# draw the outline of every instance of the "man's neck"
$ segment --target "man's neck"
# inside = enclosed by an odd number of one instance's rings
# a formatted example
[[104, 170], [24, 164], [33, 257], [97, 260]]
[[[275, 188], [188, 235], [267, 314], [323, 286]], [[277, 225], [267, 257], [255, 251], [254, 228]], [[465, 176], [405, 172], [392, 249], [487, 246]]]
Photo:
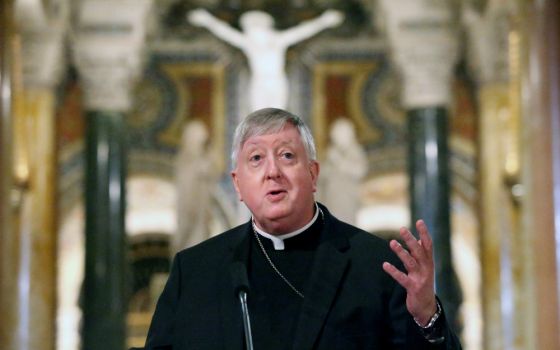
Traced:
[[281, 237], [294, 234], [294, 232], [301, 232], [310, 226], [316, 219], [320, 210], [316, 202], [313, 202], [313, 209], [311, 217], [306, 223], [298, 226], [285, 229], [285, 225], [281, 224], [280, 220], [274, 223], [268, 223], [268, 225], [263, 225], [256, 220], [254, 216], [251, 219], [253, 227], [259, 232], [265, 233], [272, 236]]
[[312, 218], [308, 223], [301, 227], [291, 232], [280, 234], [272, 234], [265, 231], [258, 227], [253, 218], [252, 222], [253, 228], [256, 233], [272, 241], [276, 250], [284, 250], [284, 240], [294, 237], [300, 234], [310, 228], [316, 221], [320, 213], [320, 209], [315, 202], [315, 207], [314, 214]]

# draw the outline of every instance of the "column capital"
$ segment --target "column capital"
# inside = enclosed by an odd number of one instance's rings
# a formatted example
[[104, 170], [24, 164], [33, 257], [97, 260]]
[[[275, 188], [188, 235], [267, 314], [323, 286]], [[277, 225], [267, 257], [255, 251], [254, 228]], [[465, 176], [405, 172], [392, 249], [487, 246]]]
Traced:
[[462, 8], [461, 18], [468, 38], [467, 45], [467, 51], [468, 65], [479, 83], [507, 82], [509, 78], [509, 68], [510, 50], [508, 40], [510, 32], [510, 5], [506, 2], [490, 1], [485, 9], [484, 13], [480, 13], [473, 9], [467, 6]]
[[73, 42], [73, 58], [81, 79], [84, 88], [86, 108], [94, 110], [126, 111], [132, 106], [131, 91], [133, 84], [140, 74], [142, 69], [144, 41], [148, 25], [147, 18], [152, 0], [86, 0], [81, 5], [78, 12], [78, 25]]
[[22, 64], [23, 82], [25, 87], [29, 87], [52, 88], [58, 84], [62, 78], [65, 70], [66, 62], [64, 51], [64, 47], [65, 29], [60, 27], [52, 27], [47, 30], [26, 32], [22, 33]]
[[24, 87], [32, 87], [51, 88], [58, 84], [63, 75], [66, 62], [64, 53], [66, 33], [68, 28], [69, 0], [59, 0], [49, 6], [39, 0], [31, 0], [29, 1], [17, 1], [15, 7], [16, 19], [22, 39], [22, 68]]
[[393, 62], [402, 75], [403, 83], [403, 91], [402, 100], [405, 108], [418, 108], [442, 105], [448, 105], [451, 99], [450, 86], [453, 71], [458, 55], [458, 42], [454, 16], [451, 7], [447, 1], [437, 0], [381, 0], [381, 8], [386, 14], [385, 29], [389, 42]]

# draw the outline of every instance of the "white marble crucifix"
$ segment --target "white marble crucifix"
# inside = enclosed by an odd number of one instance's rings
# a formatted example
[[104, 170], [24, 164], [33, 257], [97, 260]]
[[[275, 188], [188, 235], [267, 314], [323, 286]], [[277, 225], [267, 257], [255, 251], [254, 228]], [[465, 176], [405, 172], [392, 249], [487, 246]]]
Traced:
[[327, 28], [338, 26], [344, 19], [342, 12], [334, 10], [328, 10], [318, 17], [303, 22], [285, 30], [275, 30], [274, 25], [274, 19], [267, 13], [260, 11], [247, 11], [240, 18], [241, 32], [203, 9], [199, 9], [189, 12], [188, 17], [189, 22], [194, 25], [204, 27], [221, 39], [243, 51], [248, 60], [251, 74], [249, 90], [251, 111], [266, 107], [286, 108], [288, 97], [288, 81], [285, 70], [285, 59], [287, 48], [312, 36]]

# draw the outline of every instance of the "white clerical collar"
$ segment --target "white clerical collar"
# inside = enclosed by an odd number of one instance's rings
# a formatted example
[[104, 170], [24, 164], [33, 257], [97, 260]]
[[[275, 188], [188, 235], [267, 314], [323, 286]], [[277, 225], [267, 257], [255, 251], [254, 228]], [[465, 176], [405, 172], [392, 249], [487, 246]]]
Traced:
[[290, 233], [279, 235], [274, 235], [267, 233], [262, 230], [255, 224], [254, 219], [252, 219], [252, 225], [254, 230], [260, 235], [272, 241], [274, 246], [274, 250], [284, 250], [285, 248], [284, 240], [290, 238], [294, 237], [308, 229], [317, 219], [320, 211], [319, 207], [315, 204], [316, 208], [315, 213], [312, 219], [306, 225], [299, 229]]

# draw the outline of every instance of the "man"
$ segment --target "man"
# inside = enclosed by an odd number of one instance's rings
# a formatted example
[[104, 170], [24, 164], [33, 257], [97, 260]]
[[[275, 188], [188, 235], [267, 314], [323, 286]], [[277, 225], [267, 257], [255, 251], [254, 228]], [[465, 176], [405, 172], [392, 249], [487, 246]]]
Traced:
[[234, 136], [232, 158], [233, 166], [232, 177], [239, 199], [244, 202], [253, 215], [250, 221], [176, 255], [167, 284], [158, 302], [146, 343], [146, 349], [244, 349], [244, 332], [241, 310], [230, 271], [232, 265], [242, 263], [248, 274], [248, 305], [254, 349], [460, 349], [460, 343], [447, 325], [443, 311], [434, 294], [434, 268], [431, 239], [423, 222], [419, 221], [416, 226], [421, 238], [417, 241], [404, 227], [400, 232], [408, 251], [395, 241], [390, 243], [338, 220], [323, 206], [314, 201], [319, 166], [311, 133], [300, 118], [280, 109], [267, 108], [252, 113], [239, 125]]

